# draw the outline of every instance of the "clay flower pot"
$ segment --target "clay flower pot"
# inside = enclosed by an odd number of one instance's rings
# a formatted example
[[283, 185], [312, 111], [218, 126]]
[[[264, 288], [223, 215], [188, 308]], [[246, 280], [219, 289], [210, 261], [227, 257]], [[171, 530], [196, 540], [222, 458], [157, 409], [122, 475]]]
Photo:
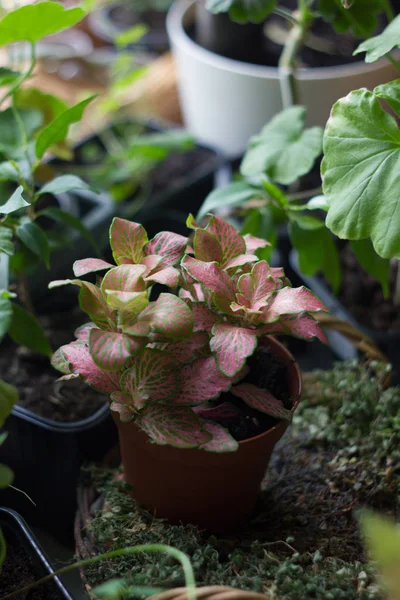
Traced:
[[[135, 499], [158, 517], [167, 519], [172, 523], [191, 523], [214, 532], [227, 531], [244, 524], [255, 507], [261, 483], [275, 445], [286, 431], [288, 424], [282, 420], [274, 427], [257, 436], [240, 442], [238, 451], [224, 454], [219, 454], [196, 449], [180, 449], [170, 446], [162, 446], [149, 442], [147, 435], [138, 428], [134, 422], [121, 422], [117, 413], [113, 414], [118, 427], [122, 459], [126, 480], [132, 487], [132, 494]], [[270, 348], [286, 366], [293, 412], [297, 407], [301, 396], [301, 375], [297, 363], [285, 347], [272, 337], [258, 340], [260, 345]]]

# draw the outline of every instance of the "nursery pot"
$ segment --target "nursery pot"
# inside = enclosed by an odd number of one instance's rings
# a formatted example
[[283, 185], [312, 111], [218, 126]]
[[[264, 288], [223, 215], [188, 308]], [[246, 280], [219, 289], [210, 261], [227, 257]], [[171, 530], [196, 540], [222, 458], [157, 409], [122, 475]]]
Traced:
[[[275, 115], [282, 109], [279, 70], [275, 67], [253, 64], [231, 59], [207, 50], [193, 40], [188, 33], [195, 18], [195, 0], [176, 0], [169, 12], [167, 19], [167, 29], [177, 68], [179, 91], [184, 119], [187, 129], [199, 142], [208, 144], [222, 151], [230, 158], [240, 156], [245, 151], [249, 138], [256, 133]], [[298, 68], [297, 78], [301, 104], [307, 108], [308, 114], [307, 125], [325, 126], [330, 110], [336, 100], [361, 87], [371, 88], [397, 77], [397, 70], [387, 61], [383, 59], [371, 64], [360, 62], [341, 66], [308, 68]]]
[[[255, 437], [239, 442], [239, 448], [236, 452], [221, 454], [195, 449], [180, 449], [170, 446], [161, 446], [150, 442], [148, 436], [138, 428], [134, 422], [121, 422], [118, 415], [113, 413], [118, 427], [122, 459], [126, 480], [132, 487], [132, 494], [135, 500], [159, 517], [168, 519], [172, 523], [191, 523], [211, 531], [219, 532], [232, 530], [246, 522], [255, 507], [263, 478], [275, 445], [286, 431], [288, 424], [282, 421], [272, 428]], [[259, 345], [272, 349], [286, 367], [293, 412], [297, 408], [301, 395], [301, 375], [297, 363], [285, 347], [272, 337], [260, 339]]]

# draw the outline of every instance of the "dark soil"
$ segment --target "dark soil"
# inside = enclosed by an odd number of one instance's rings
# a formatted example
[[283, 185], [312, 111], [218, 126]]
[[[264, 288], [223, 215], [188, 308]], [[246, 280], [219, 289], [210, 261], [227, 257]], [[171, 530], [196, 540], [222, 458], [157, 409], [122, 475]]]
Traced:
[[[92, 415], [100, 408], [107, 399], [80, 380], [57, 382], [61, 374], [52, 367], [47, 357], [18, 346], [10, 342], [7, 346], [2, 347], [0, 354], [0, 371], [5, 381], [16, 386], [19, 393], [19, 405], [32, 411], [36, 414], [60, 422], [76, 422]], [[63, 313], [55, 313], [49, 317], [40, 319], [49, 335], [51, 346], [55, 349], [74, 340], [74, 330], [89, 319], [78, 309]]]

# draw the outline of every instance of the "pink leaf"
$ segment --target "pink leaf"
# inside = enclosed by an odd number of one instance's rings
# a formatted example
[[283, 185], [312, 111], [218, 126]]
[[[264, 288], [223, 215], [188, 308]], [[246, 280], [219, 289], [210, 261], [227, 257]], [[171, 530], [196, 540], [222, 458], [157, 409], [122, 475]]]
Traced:
[[194, 320], [194, 331], [211, 331], [212, 327], [217, 323], [221, 321], [220, 317], [212, 312], [209, 308], [203, 304], [194, 302], [192, 306], [192, 312]]
[[242, 399], [247, 404], [251, 407], [270, 416], [288, 421], [291, 421], [292, 417], [291, 411], [285, 408], [280, 400], [276, 399], [268, 390], [261, 389], [256, 386], [249, 383], [242, 383], [232, 388], [231, 392]]
[[117, 265], [126, 264], [135, 264], [140, 263], [144, 254], [143, 249], [148, 240], [148, 236], [142, 225], [119, 218], [114, 218], [110, 228], [110, 243], [114, 259]]
[[256, 255], [250, 254], [241, 254], [234, 258], [224, 264], [224, 270], [228, 270], [229, 269], [234, 268], [250, 263], [258, 261], [258, 257]]
[[202, 229], [197, 229], [193, 241], [195, 258], [202, 261], [209, 262], [215, 262], [220, 263], [223, 259], [222, 249], [214, 234]]
[[94, 361], [100, 368], [111, 371], [122, 369], [126, 364], [130, 357], [139, 352], [143, 345], [143, 340], [133, 339], [121, 333], [108, 332], [97, 329], [92, 329], [90, 333], [89, 344], [90, 353]]
[[177, 342], [172, 343], [168, 345], [168, 354], [177, 364], [181, 364], [191, 361], [199, 355], [199, 351], [208, 348], [209, 340], [209, 336], [203, 332], [199, 331], [195, 333], [194, 332], [191, 338]]
[[153, 282], [165, 285], [171, 288], [175, 288], [179, 285], [180, 273], [176, 268], [172, 267], [166, 267], [156, 271], [145, 277], [145, 281]]
[[214, 357], [201, 358], [184, 366], [181, 370], [180, 375], [180, 383], [179, 390], [173, 399], [174, 404], [189, 405], [195, 405], [218, 397], [222, 391], [226, 391], [232, 386], [232, 380], [221, 373], [216, 364]]
[[101, 285], [101, 289], [103, 293], [107, 290], [133, 292], [140, 292], [145, 290], [146, 286], [143, 279], [143, 275], [147, 268], [143, 265], [124, 264], [109, 270], [103, 279]]
[[246, 245], [243, 238], [234, 227], [222, 219], [215, 216], [212, 216], [206, 228], [206, 230], [214, 235], [221, 246], [222, 252], [222, 261], [224, 265], [237, 256], [246, 253]]
[[123, 374], [121, 380], [121, 386], [123, 391], [130, 396], [132, 405], [139, 410], [143, 408], [148, 402], [165, 401], [175, 394], [177, 386], [177, 376], [176, 371], [173, 366], [172, 361], [167, 352], [163, 352], [146, 348], [140, 357], [136, 358], [132, 367]]
[[245, 364], [247, 357], [253, 354], [257, 346], [256, 331], [244, 328], [228, 323], [215, 324], [212, 331], [213, 335], [210, 344], [211, 350], [215, 355], [217, 364], [219, 368], [226, 376], [231, 377], [235, 375], [242, 369]]
[[62, 351], [62, 346], [53, 353], [51, 360], [51, 364], [53, 368], [62, 373], [66, 374], [70, 374], [71, 368]]
[[151, 271], [156, 269], [162, 262], [163, 264], [163, 258], [162, 256], [152, 255], [147, 255], [149, 256], [144, 256], [141, 261], [141, 264], [145, 265], [147, 268], [147, 273], [151, 272]]
[[238, 450], [239, 446], [238, 442], [230, 435], [228, 431], [219, 424], [208, 421], [203, 421], [202, 426], [203, 424], [204, 429], [212, 435], [212, 439], [204, 444], [200, 445], [199, 449], [211, 452], [221, 453], [234, 452]]
[[213, 421], [216, 421], [220, 419], [235, 419], [238, 417], [243, 416], [243, 412], [231, 403], [229, 402], [224, 402], [216, 406], [195, 406], [193, 409], [197, 416], [201, 418], [206, 419]]
[[281, 323], [284, 329], [284, 332], [302, 339], [310, 339], [314, 337], [318, 338], [321, 342], [327, 343], [327, 339], [318, 322], [311, 316], [306, 314], [303, 314], [296, 317], [282, 317], [279, 322]]
[[77, 339], [83, 343], [88, 343], [89, 340], [90, 330], [96, 326], [94, 323], [90, 322], [81, 326], [75, 330], [74, 334]]
[[181, 299], [171, 294], [162, 293], [156, 301], [151, 303], [138, 317], [138, 323], [147, 323], [150, 327], [152, 332], [161, 334], [170, 338], [178, 340], [190, 337], [193, 331], [193, 316], [187, 304]]
[[88, 258], [75, 261], [73, 265], [73, 272], [76, 277], [80, 277], [89, 273], [103, 270], [108, 269], [115, 266], [103, 260], [94, 258]]
[[271, 245], [269, 242], [263, 239], [253, 236], [250, 234], [245, 234], [243, 237], [244, 240], [246, 245], [246, 252], [251, 253], [260, 248]]
[[224, 299], [228, 302], [231, 302], [235, 300], [234, 294], [235, 290], [234, 286], [229, 276], [214, 262], [209, 263], [203, 262], [188, 256], [186, 256], [181, 263], [184, 268], [189, 274], [193, 278], [220, 298]]
[[211, 439], [211, 434], [204, 429], [201, 423], [190, 407], [156, 404], [148, 404], [141, 414], [138, 423], [141, 428], [149, 437], [154, 442], [160, 445], [169, 445], [180, 448], [195, 448], [207, 442]]
[[276, 288], [276, 284], [271, 274], [271, 269], [266, 261], [259, 261], [254, 265], [250, 274], [245, 274], [240, 277], [238, 281], [238, 286], [244, 299], [237, 297], [243, 305], [252, 310], [257, 311], [266, 306], [269, 298]]
[[143, 253], [147, 256], [150, 255], [157, 255], [162, 256], [166, 264], [170, 266], [174, 265], [183, 255], [188, 242], [187, 238], [178, 234], [170, 232], [160, 232], [151, 240], [147, 243]]
[[297, 314], [305, 311], [309, 312], [322, 311], [328, 312], [326, 308], [319, 298], [306, 288], [303, 286], [298, 288], [294, 288], [286, 287], [278, 291], [271, 301], [267, 310], [268, 320], [272, 320], [280, 315]]
[[80, 377], [93, 388], [104, 393], [109, 394], [120, 389], [120, 380], [121, 372], [110, 372], [102, 370], [93, 360], [88, 347], [84, 344], [77, 342], [72, 343], [59, 348], [69, 365], [72, 372], [79, 374]]
[[128, 422], [134, 419], [136, 415], [136, 411], [131, 403], [131, 399], [130, 396], [122, 392], [114, 392], [111, 396], [111, 404], [110, 409], [114, 411], [119, 413], [120, 419], [123, 422]]

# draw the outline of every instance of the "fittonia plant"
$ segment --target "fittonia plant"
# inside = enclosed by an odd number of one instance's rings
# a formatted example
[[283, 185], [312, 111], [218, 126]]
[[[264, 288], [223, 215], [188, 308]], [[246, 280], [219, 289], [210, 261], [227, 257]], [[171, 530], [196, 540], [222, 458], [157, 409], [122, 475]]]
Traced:
[[[211, 217], [206, 227], [201, 229], [191, 216], [187, 224], [195, 230], [192, 249], [188, 244], [188, 239], [170, 232], [162, 232], [149, 241], [142, 225], [115, 218], [110, 229], [111, 248], [117, 267], [94, 258], [77, 261], [74, 265], [75, 276], [103, 270], [106, 274], [94, 284], [79, 279], [53, 282], [51, 288], [69, 283], [80, 286], [80, 305], [92, 321], [75, 332], [77, 340], [60, 348], [53, 356], [53, 365], [64, 374], [61, 379], [81, 378], [94, 388], [110, 396], [111, 409], [118, 413], [122, 421], [135, 421], [154, 443], [219, 452], [236, 451], [239, 445], [225, 429], [210, 418], [235, 413], [235, 405], [225, 402], [210, 410], [208, 402], [228, 390], [255, 409], [281, 419], [290, 420], [292, 413], [267, 391], [241, 381], [248, 371], [246, 360], [256, 350], [259, 336], [284, 333], [307, 339], [325, 339], [314, 314], [325, 309], [322, 303], [305, 287], [293, 289], [281, 269], [272, 269], [266, 261], [259, 261], [253, 251], [268, 243], [252, 236], [241, 236], [231, 225], [216, 217]], [[164, 284], [175, 290], [179, 286], [179, 295], [162, 292], [156, 301], [149, 300], [152, 287], [155, 282]]]

